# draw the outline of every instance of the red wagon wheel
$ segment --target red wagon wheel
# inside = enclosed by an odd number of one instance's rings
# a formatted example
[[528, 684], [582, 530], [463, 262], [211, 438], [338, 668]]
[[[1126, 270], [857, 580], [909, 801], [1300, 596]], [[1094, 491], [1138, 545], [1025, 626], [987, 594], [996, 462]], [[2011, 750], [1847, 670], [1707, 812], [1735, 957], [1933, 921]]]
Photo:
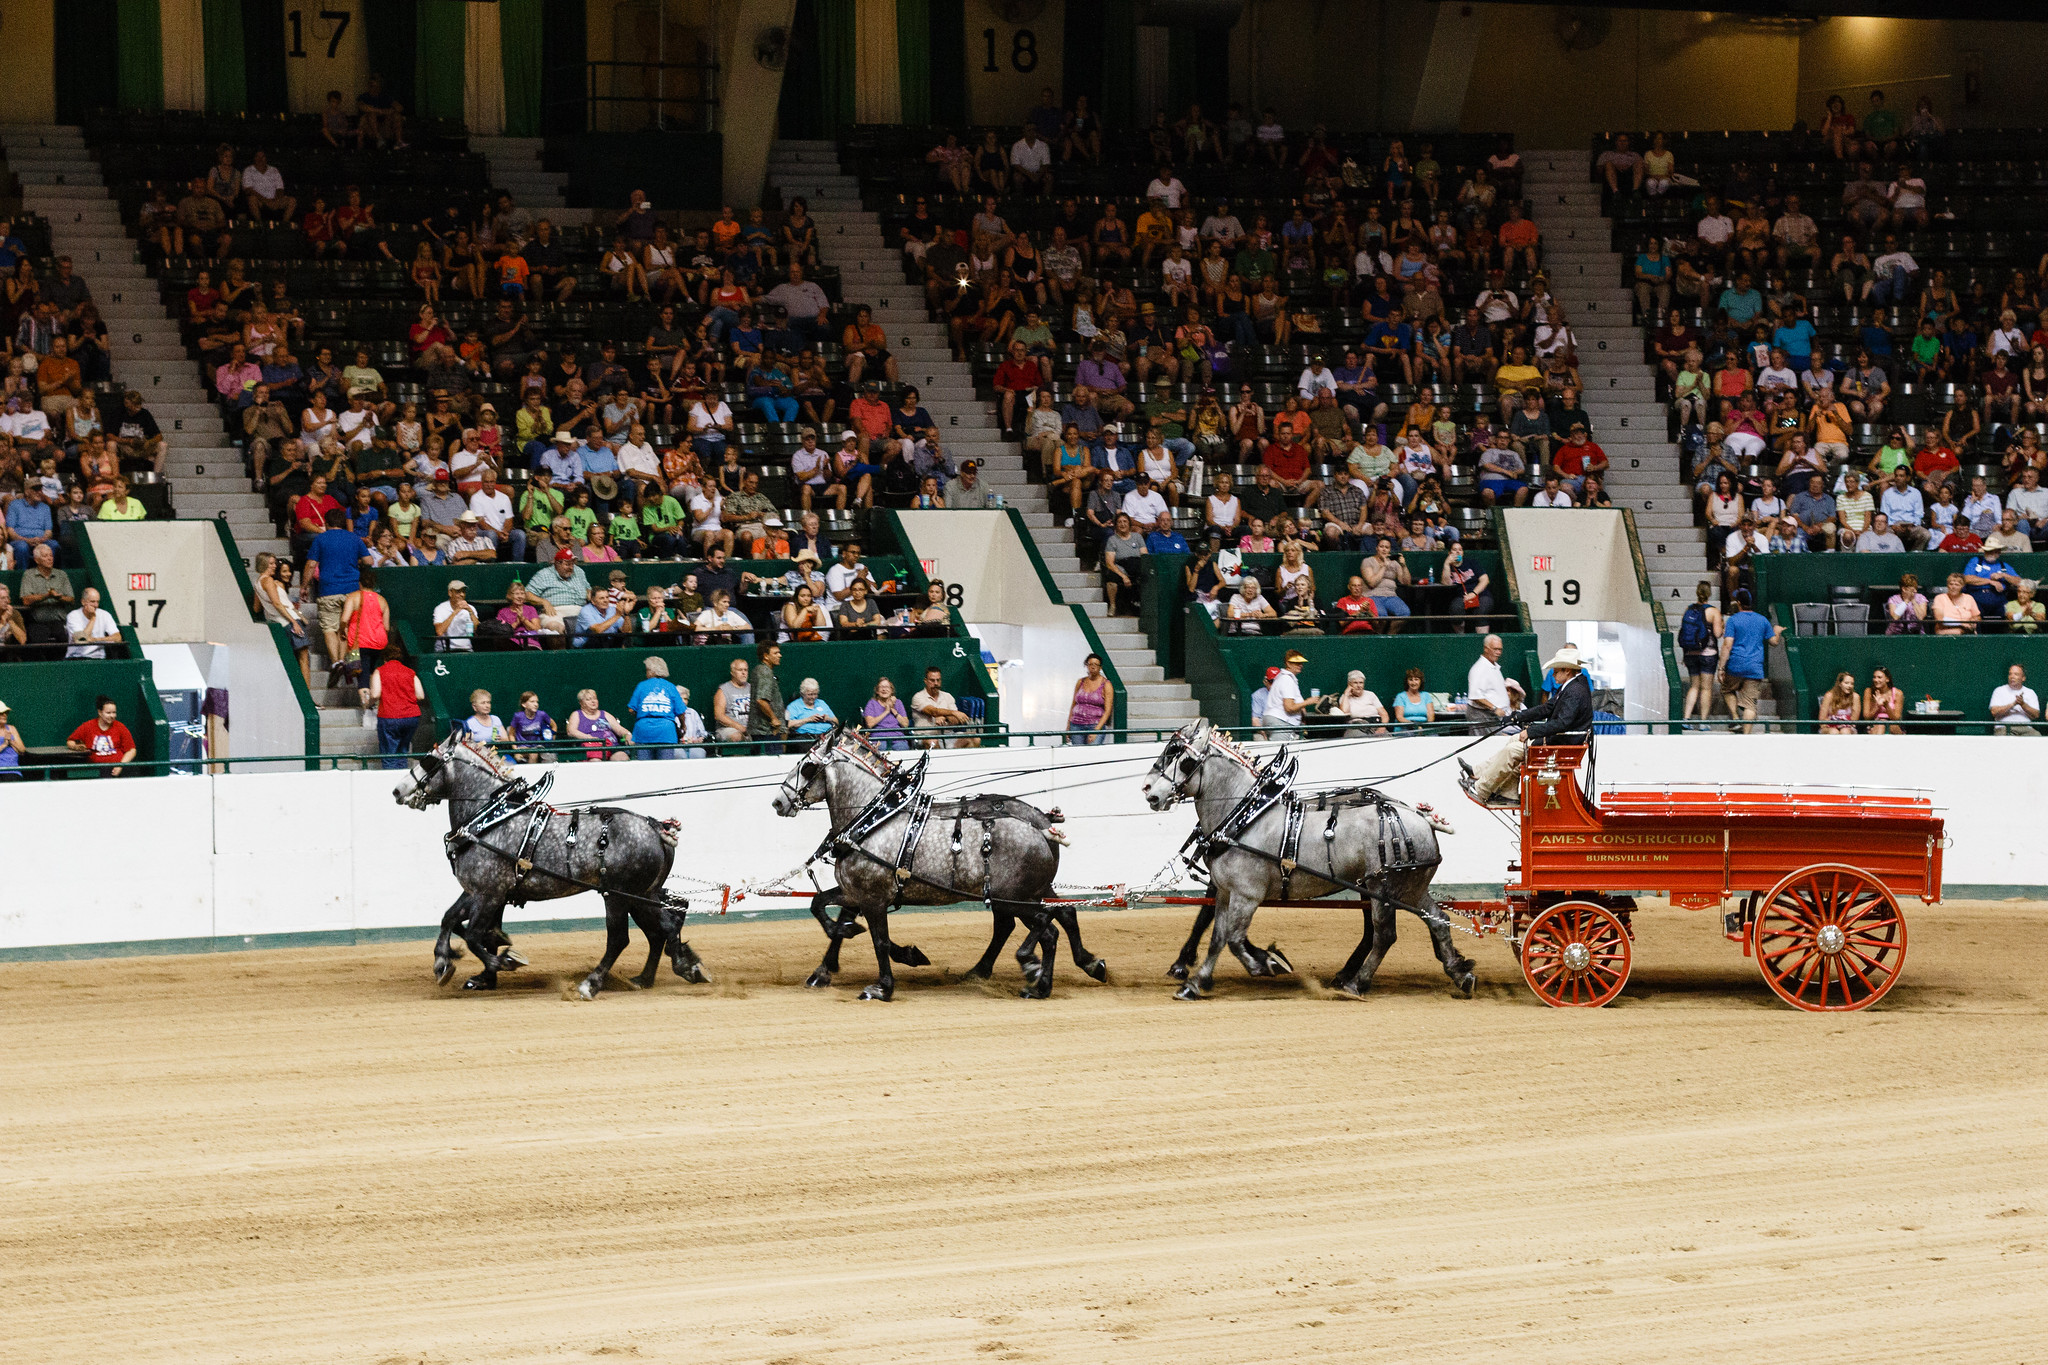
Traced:
[[1598, 1007], [1617, 997], [1628, 978], [1631, 962], [1631, 948], [1628, 931], [1617, 916], [1602, 906], [1587, 901], [1567, 901], [1551, 906], [1538, 915], [1523, 939], [1521, 961], [1526, 981], [1539, 998], [1553, 1007]]
[[1882, 998], [1898, 979], [1907, 947], [1907, 927], [1894, 897], [1883, 884], [1859, 869], [1839, 864], [1821, 864], [1797, 870], [1774, 887], [1764, 900], [1753, 928], [1755, 953], [1765, 981], [1778, 996], [1795, 1007], [1816, 1013], [1862, 1010]]

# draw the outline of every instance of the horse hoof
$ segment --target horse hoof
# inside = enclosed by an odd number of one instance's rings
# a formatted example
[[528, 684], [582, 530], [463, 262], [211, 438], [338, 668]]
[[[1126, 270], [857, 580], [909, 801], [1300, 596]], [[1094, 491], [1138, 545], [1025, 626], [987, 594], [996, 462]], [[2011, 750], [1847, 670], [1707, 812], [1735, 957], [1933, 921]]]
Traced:
[[528, 965], [528, 960], [515, 950], [507, 946], [499, 950], [498, 957], [499, 970], [515, 970]]
[[1039, 995], [1035, 987], [1027, 986], [1018, 992], [1020, 998], [1025, 999], [1039, 999], [1044, 997]]
[[898, 950], [892, 951], [892, 955], [899, 964], [914, 967], [930, 966], [930, 958], [914, 945], [905, 945]]
[[892, 997], [894, 989], [877, 983], [871, 985], [863, 990], [858, 998], [864, 1001], [871, 1001], [888, 1002]]
[[1097, 957], [1083, 969], [1086, 975], [1099, 983], [1106, 982], [1109, 974], [1106, 961]]
[[1173, 998], [1182, 1001], [1198, 1001], [1203, 998], [1200, 989], [1192, 982], [1188, 982], [1175, 992]]
[[437, 957], [434, 964], [433, 973], [436, 984], [444, 986], [452, 979], [454, 968], [452, 958]]
[[1037, 962], [1027, 962], [1022, 965], [1022, 974], [1026, 982], [1034, 987], [1040, 979], [1044, 969]]
[[1166, 975], [1171, 979], [1179, 981], [1186, 981], [1189, 974], [1189, 969], [1185, 964], [1176, 963], [1167, 969]]
[[1462, 997], [1468, 999], [1473, 998], [1476, 990], [1476, 973], [1468, 971], [1457, 977], [1455, 981]]
[[578, 986], [577, 994], [582, 1000], [589, 1001], [595, 999], [599, 991], [599, 985], [595, 982], [587, 979]]
[[1294, 970], [1290, 960], [1274, 945], [1270, 945], [1265, 952], [1266, 974], [1278, 976], [1293, 974]]
[[811, 973], [804, 984], [807, 989], [822, 989], [830, 987], [832, 983], [832, 974], [820, 968]]
[[479, 974], [464, 981], [463, 989], [469, 991], [488, 991], [497, 989], [495, 981], [489, 980]]

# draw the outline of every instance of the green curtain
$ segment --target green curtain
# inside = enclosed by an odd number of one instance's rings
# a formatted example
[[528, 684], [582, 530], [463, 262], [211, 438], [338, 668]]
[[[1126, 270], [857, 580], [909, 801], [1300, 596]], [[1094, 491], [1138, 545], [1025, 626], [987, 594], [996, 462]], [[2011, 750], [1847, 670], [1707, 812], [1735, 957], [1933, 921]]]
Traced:
[[500, 24], [500, 50], [503, 67], [504, 133], [509, 136], [529, 137], [541, 134], [544, 89], [543, 62], [543, 0], [499, 0]]
[[834, 137], [853, 126], [855, 119], [856, 28], [855, 21], [855, 0], [817, 0], [819, 75], [822, 121], [821, 137]]
[[425, 0], [417, 10], [417, 74], [415, 80], [416, 110], [421, 116], [462, 121], [465, 111], [465, 86], [466, 6], [453, 0]]
[[150, 112], [162, 111], [163, 104], [161, 11], [157, 0], [117, 0], [117, 63], [118, 101], [122, 107]]
[[385, 90], [400, 102], [407, 111], [417, 112], [415, 81], [417, 61], [417, 6], [414, 0], [362, 0], [362, 14], [369, 69], [382, 77]]
[[202, 0], [201, 6], [207, 110], [212, 113], [240, 113], [247, 109], [248, 96], [244, 36], [243, 0]]
[[931, 7], [930, 0], [897, 0], [896, 6], [899, 77], [901, 96], [901, 121], [909, 126], [930, 123], [932, 54]]
[[118, 45], [115, 0], [67, 0], [55, 6], [53, 51], [56, 116], [58, 124], [81, 125], [94, 111], [117, 104], [118, 79], [116, 53]]

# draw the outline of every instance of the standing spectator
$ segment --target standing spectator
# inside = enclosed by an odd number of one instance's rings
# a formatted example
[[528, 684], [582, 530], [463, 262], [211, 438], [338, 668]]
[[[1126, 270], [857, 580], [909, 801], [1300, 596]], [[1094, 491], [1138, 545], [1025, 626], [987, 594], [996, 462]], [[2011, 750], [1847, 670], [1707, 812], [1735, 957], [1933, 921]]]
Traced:
[[1741, 723], [1742, 734], [1753, 733], [1758, 701], [1765, 686], [1767, 648], [1782, 641], [1782, 629], [1752, 609], [1750, 592], [1739, 589], [1733, 594], [1734, 612], [1723, 625], [1717, 681], [1731, 717]]
[[330, 668], [329, 686], [339, 686], [347, 668], [342, 614], [347, 598], [360, 587], [361, 566], [368, 552], [360, 538], [346, 528], [346, 514], [337, 508], [326, 512], [325, 529], [311, 540], [307, 550], [308, 578], [315, 587], [319, 624], [323, 635]]
[[1113, 720], [1115, 688], [1104, 673], [1100, 656], [1090, 652], [1084, 662], [1084, 674], [1075, 684], [1067, 726], [1067, 742], [1082, 745], [1104, 744], [1109, 738], [1107, 731]]
[[103, 641], [120, 639], [120, 627], [113, 613], [100, 610], [101, 597], [98, 588], [87, 586], [81, 595], [79, 607], [69, 613], [65, 621], [65, 634], [70, 643], [63, 656], [68, 659], [103, 659], [107, 657]]
[[[683, 755], [679, 747], [688, 700], [669, 679], [669, 667], [660, 656], [650, 655], [644, 659], [645, 676], [634, 692], [628, 704], [628, 711], [634, 720], [631, 737], [637, 747], [636, 758], [678, 760]], [[743, 661], [734, 661], [743, 669]]]
[[2032, 737], [2040, 733], [2032, 723], [2041, 718], [2041, 708], [2038, 696], [2026, 683], [2026, 673], [2022, 666], [2016, 663], [2009, 666], [2005, 682], [1993, 691], [1990, 701], [1990, 715], [1994, 721], [1993, 734]]
[[[78, 726], [67, 738], [66, 747], [72, 752], [88, 755], [91, 763], [105, 766], [105, 776], [116, 777], [122, 776], [122, 766], [134, 760], [137, 751], [134, 739], [118, 716], [118, 706], [112, 699], [102, 695], [96, 699], [94, 717]], [[96, 596], [95, 590], [87, 589], [88, 596]]]
[[757, 661], [752, 671], [750, 693], [750, 705], [747, 728], [748, 738], [759, 745], [759, 752], [770, 754], [782, 752], [782, 746], [777, 742], [787, 736], [787, 722], [784, 715], [785, 705], [776, 671], [782, 659], [782, 647], [772, 639], [756, 648]]
[[1304, 698], [1299, 685], [1299, 677], [1307, 662], [1306, 656], [1295, 650], [1288, 650], [1285, 656], [1283, 668], [1269, 681], [1264, 705], [1262, 727], [1268, 731], [1299, 731], [1303, 725], [1303, 714], [1310, 709], [1310, 702]]
[[384, 769], [404, 768], [407, 761], [401, 756], [410, 752], [422, 713], [421, 703], [425, 698], [424, 687], [414, 670], [401, 658], [393, 656], [378, 665], [369, 677], [369, 695], [375, 711], [378, 748]]

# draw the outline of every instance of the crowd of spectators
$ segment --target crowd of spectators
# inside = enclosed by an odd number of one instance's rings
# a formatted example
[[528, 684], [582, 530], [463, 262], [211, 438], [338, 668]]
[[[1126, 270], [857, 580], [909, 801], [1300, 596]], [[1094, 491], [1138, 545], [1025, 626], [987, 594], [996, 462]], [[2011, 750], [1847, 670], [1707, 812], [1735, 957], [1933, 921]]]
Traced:
[[1525, 689], [1501, 670], [1504, 642], [1499, 635], [1487, 634], [1465, 677], [1462, 691], [1431, 691], [1423, 668], [1404, 667], [1398, 687], [1390, 689], [1391, 701], [1385, 701], [1367, 685], [1367, 675], [1360, 669], [1347, 669], [1342, 686], [1326, 694], [1318, 686], [1305, 689], [1302, 679], [1312, 662], [1307, 655], [1290, 648], [1281, 665], [1269, 667], [1249, 703], [1254, 731], [1282, 739], [1309, 733], [1326, 737], [1355, 737], [1447, 723], [1486, 729], [1524, 705]]

